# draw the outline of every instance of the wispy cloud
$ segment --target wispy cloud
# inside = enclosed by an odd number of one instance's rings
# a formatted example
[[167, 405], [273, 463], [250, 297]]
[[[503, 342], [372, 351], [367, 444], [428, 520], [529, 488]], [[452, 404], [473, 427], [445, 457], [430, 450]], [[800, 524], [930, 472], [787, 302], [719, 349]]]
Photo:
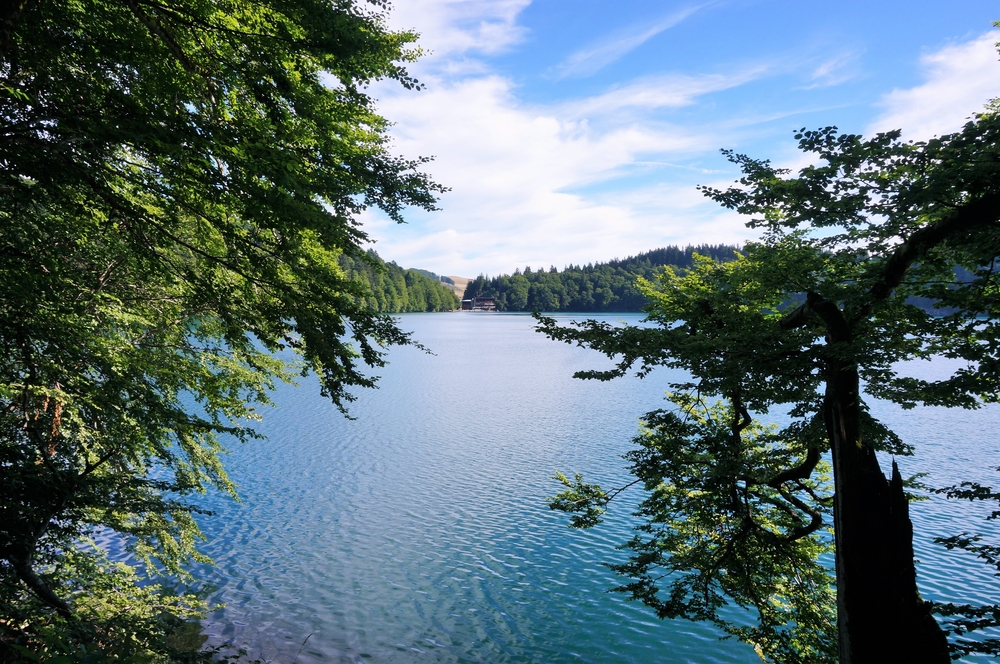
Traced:
[[860, 50], [841, 51], [826, 58], [811, 71], [808, 78], [810, 82], [804, 89], [811, 89], [835, 86], [846, 82], [859, 75], [858, 59], [864, 51]]
[[589, 76], [620, 58], [662, 32], [675, 26], [702, 8], [704, 6], [692, 6], [673, 13], [650, 25], [634, 26], [624, 31], [619, 31], [601, 42], [574, 53], [555, 68], [560, 78], [571, 76]]
[[980, 111], [989, 99], [1000, 96], [1000, 63], [995, 43], [999, 37], [997, 31], [991, 31], [974, 40], [949, 46], [924, 56], [921, 61], [925, 74], [925, 83], [912, 88], [894, 90], [883, 97], [879, 104], [884, 110], [868, 128], [868, 132], [903, 129], [904, 137], [911, 139], [924, 139], [958, 130], [973, 113]]
[[470, 53], [489, 54], [500, 52], [519, 42], [524, 37], [524, 30], [516, 23], [518, 15], [532, 0], [406, 0], [395, 4], [389, 16], [390, 27], [397, 29], [415, 29], [421, 34], [420, 45], [431, 53], [431, 59], [446, 59]]
[[641, 78], [622, 86], [616, 86], [604, 93], [581, 100], [575, 100], [565, 105], [567, 114], [579, 117], [610, 114], [629, 109], [649, 111], [660, 108], [678, 108], [693, 104], [699, 96], [740, 86], [768, 75], [773, 69], [768, 65], [763, 64], [748, 67], [734, 73], [693, 75], [673, 74]]
[[[794, 106], [780, 95], [791, 86], [826, 87], [858, 74], [860, 50], [844, 47], [780, 52], [740, 62], [715, 62], [711, 73], [696, 74], [690, 69], [630, 79], [590, 96], [526, 103], [513, 77], [499, 75], [487, 55], [513, 47], [524, 37], [517, 18], [528, 0], [411, 0], [393, 23], [423, 31], [422, 44], [436, 53], [420, 75], [428, 88], [416, 94], [391, 83], [373, 85], [381, 113], [393, 121], [393, 152], [409, 156], [437, 155], [427, 170], [452, 190], [442, 197], [440, 213], [409, 212], [407, 225], [397, 226], [375, 212], [362, 218], [381, 255], [405, 265], [465, 276], [512, 271], [516, 267], [589, 262], [627, 255], [670, 243], [739, 242], [751, 236], [744, 219], [703, 198], [693, 185], [726, 186], [738, 172], [715, 153], [722, 145], [769, 156], [777, 163], [798, 169], [815, 157], [797, 152], [788, 132], [775, 128], [773, 121], [803, 112], [817, 113], [832, 102], [859, 107], [851, 98], [797, 97]], [[1000, 67], [991, 34], [923, 56], [924, 84], [885, 95], [875, 128], [906, 127], [914, 138], [956, 128], [987, 99], [1000, 93]], [[578, 52], [560, 70], [567, 76], [594, 72], [699, 10], [696, 6]], [[746, 85], [745, 94], [725, 92]]]
[[[364, 220], [381, 254], [403, 264], [466, 277], [483, 272], [508, 272], [518, 266], [581, 263], [627, 255], [662, 245], [715, 238], [719, 241], [736, 241], [747, 236], [741, 220], [701, 197], [692, 185], [707, 175], [696, 168], [672, 185], [650, 187], [647, 181], [619, 178], [626, 173], [645, 173], [682, 164], [695, 155], [716, 151], [725, 132], [626, 117], [593, 124], [572, 115], [564, 106], [529, 106], [518, 101], [511, 82], [498, 75], [435, 83], [422, 93], [383, 97], [379, 108], [397, 123], [393, 130], [397, 150], [404, 154], [436, 154], [438, 159], [427, 166], [435, 178], [453, 188], [441, 201], [442, 210], [432, 215], [411, 214], [408, 226], [393, 226], [373, 215]], [[616, 193], [598, 194], [589, 187], [609, 185]], [[606, 102], [581, 101], [593, 109], [608, 109]]]
[[[365, 214], [364, 224], [382, 255], [403, 264], [455, 275], [508, 272], [518, 266], [581, 263], [628, 255], [671, 243], [742, 241], [748, 234], [742, 219], [702, 197], [693, 186], [699, 182], [722, 185], [733, 176], [701, 168], [700, 158], [727, 144], [737, 144], [746, 120], [711, 125], [688, 120], [682, 125], [672, 123], [669, 111], [699, 103], [699, 97], [744, 85], [789, 69], [785, 59], [727, 65], [720, 73], [692, 74], [679, 72], [635, 79], [592, 96], [541, 104], [520, 101], [514, 80], [492, 73], [482, 49], [504, 49], [520, 38], [514, 1], [470, 0], [486, 18], [479, 20], [447, 0], [418, 0], [446, 13], [424, 21], [412, 13], [413, 27], [423, 31], [422, 44], [436, 52], [435, 62], [420, 75], [428, 87], [416, 95], [390, 84], [373, 86], [382, 113], [393, 121], [394, 152], [407, 155], [436, 155], [428, 169], [436, 180], [452, 188], [441, 200], [441, 211], [429, 215], [412, 210], [406, 226], [396, 226], [378, 214]], [[577, 73], [603, 66], [700, 9], [696, 6], [578, 53], [573, 64]], [[492, 43], [473, 45], [483, 22], [496, 24]], [[670, 171], [666, 184], [654, 184], [658, 174]], [[725, 168], [724, 162], [714, 157], [711, 162]]]

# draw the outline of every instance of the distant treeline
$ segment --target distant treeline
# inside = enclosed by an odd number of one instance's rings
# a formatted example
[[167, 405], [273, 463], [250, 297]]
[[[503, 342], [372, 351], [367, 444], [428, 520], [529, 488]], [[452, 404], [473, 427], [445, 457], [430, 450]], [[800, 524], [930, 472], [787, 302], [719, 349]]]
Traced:
[[456, 295], [438, 280], [427, 277], [420, 270], [400, 268], [395, 262], [386, 263], [373, 251], [369, 250], [369, 257], [373, 258], [384, 269], [376, 269], [366, 262], [345, 256], [340, 256], [340, 262], [350, 278], [360, 281], [368, 287], [369, 293], [362, 301], [372, 311], [387, 313], [446, 311], [458, 308], [460, 303]]
[[665, 264], [685, 269], [692, 265], [692, 254], [696, 253], [723, 261], [732, 260], [739, 247], [732, 245], [700, 245], [683, 248], [672, 246], [657, 249], [624, 259], [581, 266], [571, 265], [560, 271], [553, 267], [534, 271], [528, 266], [523, 272], [516, 270], [513, 275], [505, 275], [491, 278], [481, 275], [468, 284], [463, 298], [494, 297], [498, 310], [517, 311], [629, 312], [640, 311], [647, 301], [635, 287], [637, 277], [653, 278]]

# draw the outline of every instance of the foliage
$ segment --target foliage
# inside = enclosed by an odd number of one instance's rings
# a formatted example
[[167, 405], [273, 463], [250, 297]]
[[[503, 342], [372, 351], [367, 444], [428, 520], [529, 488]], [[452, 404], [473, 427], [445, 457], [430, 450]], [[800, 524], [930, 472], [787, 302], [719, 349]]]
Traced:
[[[200, 538], [189, 496], [213, 487], [236, 495], [220, 461], [225, 435], [243, 441], [256, 436], [249, 426], [276, 381], [290, 381], [297, 372], [316, 371], [324, 393], [342, 408], [353, 398], [350, 388], [375, 384], [364, 368], [382, 366], [385, 346], [410, 342], [389, 317], [366, 308], [367, 287], [345, 273], [341, 260], [366, 260], [357, 212], [375, 205], [397, 220], [407, 204], [432, 209], [438, 187], [417, 170], [421, 164], [388, 154], [386, 126], [362, 88], [375, 79], [390, 78], [415, 88], [403, 65], [414, 58], [413, 34], [386, 29], [380, 3], [368, 5], [347, 0], [217, 1], [187, 0], [59, 0], [44, 3], [27, 1], [0, 6], [0, 497], [0, 583], [10, 599], [0, 609], [8, 629], [23, 614], [35, 625], [91, 620], [98, 633], [119, 592], [136, 599], [133, 626], [153, 625], [142, 607], [161, 602], [108, 566], [80, 587], [87, 551], [80, 539], [102, 527], [119, 532], [151, 572], [182, 573]], [[179, 600], [163, 610], [184, 616], [196, 606]], [[286, 364], [272, 352], [292, 348], [301, 361]]]
[[[950, 603], [938, 603], [935, 610], [944, 620], [950, 633], [955, 635], [953, 646], [956, 653], [961, 655], [982, 652], [1000, 654], [1000, 638], [961, 638], [972, 632], [990, 630], [994, 635], [1000, 624], [1000, 605], [977, 605]], [[935, 542], [944, 546], [949, 550], [955, 549], [968, 551], [995, 570], [994, 576], [1000, 577], [1000, 546], [983, 541], [983, 535], [963, 532], [952, 536], [935, 538]], [[985, 518], [992, 522], [1000, 517], [1000, 492], [976, 482], [966, 481], [954, 486], [937, 489], [933, 493], [943, 494], [948, 498], [975, 502], [986, 501], [998, 501], [998, 508]], [[996, 541], [997, 532], [994, 528], [992, 540]]]
[[[937, 652], [939, 631], [916, 592], [904, 484], [895, 466], [889, 483], [879, 469], [874, 451], [909, 452], [898, 437], [868, 415], [860, 391], [911, 408], [920, 404], [972, 408], [1000, 400], [1000, 302], [995, 260], [1000, 252], [1000, 121], [992, 107], [955, 133], [923, 143], [899, 141], [899, 131], [868, 138], [838, 134], [834, 127], [797, 133], [801, 149], [816, 156], [818, 164], [803, 168], [796, 177], [765, 162], [726, 152], [745, 173], [735, 188], [702, 191], [725, 206], [752, 217], [749, 226], [764, 230], [763, 240], [746, 244], [739, 260], [723, 265], [702, 258], [685, 277], [668, 270], [655, 282], [640, 282], [648, 298], [649, 327], [618, 327], [591, 320], [566, 329], [541, 316], [539, 329], [554, 339], [592, 347], [618, 361], [612, 370], [580, 372], [578, 377], [608, 380], [638, 366], [640, 376], [660, 365], [683, 369], [692, 377], [674, 388], [722, 398], [734, 409], [765, 415], [775, 408], [789, 413], [800, 434], [779, 436], [770, 487], [782, 477], [815, 478], [821, 451], [832, 450], [837, 504], [835, 523], [841, 649], [850, 648], [857, 661], [876, 661], [879, 649], [920, 649]], [[639, 509], [646, 520], [640, 531], [664, 534], [628, 545], [633, 559], [616, 569], [635, 581], [624, 587], [664, 615], [713, 617], [661, 607], [687, 606], [658, 584], [684, 583], [684, 576], [651, 577], [647, 563], [691, 555], [684, 543], [686, 524], [716, 517], [713, 506], [700, 499], [656, 504], [659, 489], [647, 483], [654, 496]], [[759, 592], [762, 602], [782, 600], [781, 576], [791, 571], [764, 554], [723, 595], [740, 604], [742, 596]], [[961, 360], [958, 370], [941, 380], [926, 380], [899, 373], [900, 361], [944, 357]], [[689, 467], [706, 483], [718, 472], [728, 473], [728, 480], [708, 489], [717, 501], [744, 479], [739, 465]], [[674, 435], [682, 462], [701, 452], [707, 438]], [[961, 623], [956, 633], [994, 625], [992, 607], [965, 607], [988, 618]], [[810, 620], [806, 605], [790, 602], [785, 617], [789, 630]], [[996, 652], [994, 643], [968, 641], [951, 645], [954, 654], [970, 651]], [[764, 652], [782, 662], [810, 658], [784, 650]], [[661, 471], [665, 487], [682, 486], [668, 468]], [[732, 438], [728, 455], [739, 458], [742, 439]], [[746, 636], [769, 625], [766, 612]], [[917, 306], [914, 297], [933, 302], [933, 307]], [[645, 469], [632, 463], [638, 477]]]
[[359, 259], [341, 255], [339, 262], [348, 278], [365, 286], [368, 292], [359, 298], [359, 303], [370, 311], [385, 313], [423, 312], [446, 311], [459, 308], [460, 301], [453, 291], [442, 284], [439, 279], [428, 277], [426, 271], [400, 268], [395, 262], [386, 263], [371, 249], [365, 256]]
[[[628, 562], [609, 567], [634, 581], [614, 589], [653, 607], [659, 617], [711, 621], [751, 645], [768, 661], [805, 662], [836, 659], [836, 618], [831, 573], [817, 558], [832, 551], [831, 537], [822, 528], [824, 514], [831, 512], [827, 468], [820, 464], [817, 478], [781, 478], [782, 469], [810, 453], [820, 432], [793, 424], [782, 431], [750, 420], [724, 404], [706, 405], [695, 395], [684, 393], [670, 396], [677, 411], [658, 410], [646, 414], [633, 451], [626, 455], [631, 471], [649, 492], [635, 513], [644, 519], [637, 536], [622, 546], [632, 554]], [[560, 477], [567, 490], [550, 500], [551, 508], [595, 516], [612, 497], [578, 477], [574, 484]], [[758, 626], [739, 626], [719, 613], [730, 601], [757, 612]], [[591, 518], [574, 526], [593, 527], [599, 519]], [[659, 579], [670, 581], [660, 593]]]
[[138, 585], [140, 580], [134, 568], [121, 563], [110, 563], [93, 551], [69, 550], [62, 555], [56, 570], [57, 584], [67, 592], [74, 608], [71, 615], [61, 615], [54, 612], [23, 586], [4, 584], [0, 589], [3, 601], [8, 608], [0, 618], [0, 661], [91, 662], [182, 662], [211, 661], [211, 653], [199, 653], [204, 637], [200, 636], [200, 625], [196, 620], [205, 610], [205, 603], [193, 595], [174, 595], [159, 585]]
[[494, 297], [498, 310], [517, 311], [563, 311], [586, 312], [609, 311], [640, 311], [647, 303], [646, 297], [636, 286], [636, 277], [653, 278], [663, 265], [671, 265], [680, 268], [690, 268], [696, 254], [706, 255], [724, 261], [732, 259], [738, 247], [726, 245], [703, 245], [681, 248], [673, 246], [657, 249], [624, 259], [582, 266], [569, 266], [560, 272], [553, 266], [548, 271], [542, 270], [533, 271], [527, 266], [523, 273], [518, 269], [512, 274], [490, 278], [482, 275], [469, 282], [463, 298]]

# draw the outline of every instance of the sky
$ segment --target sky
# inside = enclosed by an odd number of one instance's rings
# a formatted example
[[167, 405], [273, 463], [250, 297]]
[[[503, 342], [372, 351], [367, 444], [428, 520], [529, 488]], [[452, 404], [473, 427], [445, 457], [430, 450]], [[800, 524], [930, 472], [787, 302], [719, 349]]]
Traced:
[[605, 261], [668, 245], [739, 243], [754, 237], [742, 218], [701, 196], [696, 185], [727, 186], [740, 175], [719, 151], [726, 148], [796, 170], [812, 160], [797, 149], [794, 130], [834, 125], [844, 132], [866, 134], [901, 128], [905, 139], [920, 140], [957, 130], [990, 99], [1000, 96], [999, 29], [1000, 3], [983, 0], [879, 0], [824, 2], [749, 0], [689, 2], [631, 0], [396, 0], [387, 19], [391, 28], [417, 31], [424, 56], [408, 68], [424, 88], [410, 91], [391, 81], [376, 82], [369, 90], [381, 114], [391, 121], [392, 152], [407, 157], [434, 157], [425, 170], [450, 191], [441, 196], [438, 211], [407, 210], [405, 224], [397, 225], [375, 210], [364, 213], [362, 220], [379, 255], [400, 265], [465, 277]]

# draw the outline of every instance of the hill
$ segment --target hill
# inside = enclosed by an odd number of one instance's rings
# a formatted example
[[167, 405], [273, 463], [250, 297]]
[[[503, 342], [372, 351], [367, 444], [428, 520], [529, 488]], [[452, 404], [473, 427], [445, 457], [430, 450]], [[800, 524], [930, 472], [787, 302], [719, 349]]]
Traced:
[[450, 285], [440, 281], [436, 274], [423, 270], [402, 268], [394, 262], [384, 262], [374, 250], [369, 250], [366, 261], [342, 255], [339, 260], [348, 277], [365, 285], [369, 292], [362, 300], [371, 311], [388, 313], [448, 311], [459, 307], [459, 298]]
[[442, 276], [441, 279], [445, 286], [452, 290], [456, 295], [460, 299], [464, 297], [464, 293], [472, 279], [453, 275], [451, 276]]
[[696, 253], [720, 260], [731, 260], [739, 247], [734, 245], [699, 245], [683, 247], [668, 246], [625, 258], [582, 266], [571, 265], [560, 271], [553, 266], [547, 270], [517, 270], [511, 275], [492, 277], [481, 275], [470, 282], [464, 292], [463, 299], [478, 297], [491, 297], [495, 299], [497, 309], [503, 311], [638, 312], [646, 304], [645, 298], [634, 286], [639, 275], [651, 280], [666, 264], [684, 270], [692, 265], [692, 255]]
[[438, 281], [443, 284], [446, 288], [454, 292], [457, 297], [462, 297], [469, 282], [473, 280], [469, 278], [456, 276], [443, 276], [427, 270], [413, 268], [413, 270], [433, 280]]

